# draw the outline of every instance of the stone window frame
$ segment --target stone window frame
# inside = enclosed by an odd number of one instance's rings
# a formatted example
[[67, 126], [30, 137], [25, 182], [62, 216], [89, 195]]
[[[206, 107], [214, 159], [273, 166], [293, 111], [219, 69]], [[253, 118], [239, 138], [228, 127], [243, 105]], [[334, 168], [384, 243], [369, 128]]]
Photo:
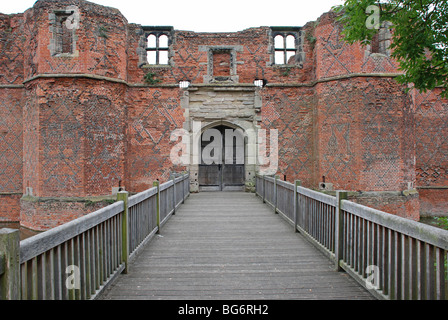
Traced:
[[[173, 27], [169, 26], [146, 26], [142, 28], [143, 30], [139, 48], [140, 54], [140, 64], [139, 62], [140, 67], [172, 67], [172, 58], [173, 54], [172, 50], [173, 42]], [[159, 48], [159, 40], [160, 36], [168, 36], [168, 47]], [[156, 64], [150, 64], [148, 61], [148, 51], [156, 51]], [[167, 64], [160, 64], [159, 57], [160, 59], [159, 52], [161, 51], [166, 51], [168, 56]], [[156, 47], [148, 47], [148, 39], [150, 35], [156, 36]]]
[[[150, 36], [155, 36], [155, 46], [150, 47], [147, 42], [146, 50], [148, 59], [148, 55], [150, 51], [155, 53], [155, 63], [151, 63], [149, 61], [148, 64], [153, 65], [169, 65], [169, 44], [170, 38], [168, 33], [161, 31], [157, 31], [159, 32], [150, 32], [148, 36], [147, 37], [148, 40]], [[160, 43], [160, 39], [162, 36], [167, 37], [168, 41], [166, 42], [168, 42], [166, 47], [162, 47]], [[161, 52], [166, 52], [166, 54], [167, 58], [166, 63], [162, 63], [166, 61], [161, 61]]]
[[383, 21], [377, 33], [373, 38], [370, 44], [366, 46], [367, 55], [377, 55], [390, 57], [391, 53], [390, 47], [392, 38], [391, 28], [392, 24], [387, 21]]
[[75, 9], [69, 7], [65, 10], [55, 10], [49, 15], [50, 25], [50, 32], [52, 35], [49, 46], [50, 52], [53, 57], [63, 57], [70, 58], [79, 56], [79, 52], [77, 49], [77, 42], [78, 38], [76, 33], [77, 27], [67, 31], [71, 33], [71, 52], [63, 52], [63, 45], [62, 41], [63, 33], [61, 29], [65, 27], [65, 21], [73, 14]]
[[[243, 45], [225, 46], [218, 45], [212, 46], [204, 46], [202, 45], [198, 47], [200, 52], [206, 52], [208, 60], [207, 63], [207, 75], [203, 75], [204, 83], [239, 83], [239, 77], [237, 73], [237, 65], [243, 63], [237, 61], [237, 52], [243, 52]], [[229, 52], [230, 56], [230, 76], [226, 77], [215, 77], [213, 70], [213, 58], [215, 52]]]
[[[271, 27], [271, 33], [270, 37], [271, 41], [271, 57], [270, 66], [283, 66], [287, 67], [294, 66], [302, 67], [305, 58], [305, 54], [303, 48], [304, 38], [304, 34], [301, 27]], [[280, 64], [276, 63], [275, 58], [276, 52], [284, 52], [284, 63]], [[286, 42], [288, 36], [294, 36], [295, 46], [294, 48], [288, 48]], [[275, 39], [278, 35], [283, 37], [283, 47], [276, 47], [275, 43]], [[295, 52], [294, 57], [294, 63], [288, 63], [287, 58], [287, 52]]]

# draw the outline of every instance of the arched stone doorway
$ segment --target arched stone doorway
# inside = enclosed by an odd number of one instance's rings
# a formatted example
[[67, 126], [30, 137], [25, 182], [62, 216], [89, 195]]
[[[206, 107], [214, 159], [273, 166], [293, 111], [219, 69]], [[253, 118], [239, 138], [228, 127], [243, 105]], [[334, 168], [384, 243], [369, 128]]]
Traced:
[[[196, 192], [207, 189], [221, 189], [225, 190], [232, 189], [244, 190], [253, 186], [257, 165], [257, 133], [260, 129], [258, 125], [261, 107], [261, 98], [256, 87], [240, 86], [233, 84], [221, 85], [217, 86], [210, 85], [202, 86], [192, 86], [182, 92], [181, 105], [184, 110], [185, 121], [183, 127], [189, 134], [189, 144], [190, 155], [188, 169], [190, 173], [190, 192]], [[199, 186], [199, 168], [207, 170], [214, 170], [204, 167], [199, 155], [201, 153], [203, 133], [209, 129], [218, 127], [223, 125], [229, 129], [240, 130], [244, 137], [244, 170], [223, 166], [221, 170], [225, 177], [229, 177], [228, 170], [234, 173], [234, 178], [241, 179], [236, 183], [229, 183], [223, 182], [206, 189], [208, 183], [202, 183], [202, 187]], [[201, 182], [206, 172], [201, 169]]]
[[200, 140], [199, 166], [198, 175], [199, 191], [237, 191], [244, 190], [246, 178], [245, 165], [246, 167], [246, 141], [244, 132], [240, 129], [223, 124], [221, 124], [203, 129]]

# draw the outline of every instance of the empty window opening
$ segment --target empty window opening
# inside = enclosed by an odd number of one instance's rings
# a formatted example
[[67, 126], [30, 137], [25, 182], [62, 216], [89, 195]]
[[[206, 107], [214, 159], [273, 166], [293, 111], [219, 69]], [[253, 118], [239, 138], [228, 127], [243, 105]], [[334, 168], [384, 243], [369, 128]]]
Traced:
[[163, 49], [164, 48], [168, 49], [168, 36], [164, 34], [160, 35], [158, 39], [159, 39], [159, 47]]
[[147, 55], [147, 63], [153, 65], [169, 65], [169, 38], [167, 34], [161, 33], [151, 33], [147, 38], [147, 49], [146, 47]]
[[275, 64], [285, 64], [285, 58], [284, 53], [285, 55], [284, 48], [284, 37], [280, 35], [278, 35], [274, 38], [275, 46]]
[[278, 65], [295, 64], [296, 60], [295, 57], [297, 52], [296, 41], [296, 36], [289, 34], [278, 34], [274, 36], [274, 64]]
[[266, 86], [267, 82], [267, 80], [263, 79], [257, 79], [255, 80], [254, 81], [254, 85], [257, 87], [262, 88]]
[[147, 39], [147, 47], [150, 48], [156, 48], [157, 46], [157, 38], [154, 34], [150, 34]]
[[190, 86], [191, 82], [187, 80], [183, 80], [179, 82], [179, 88], [183, 89], [187, 89]]
[[379, 35], [378, 33], [373, 36], [370, 46], [371, 44], [371, 52], [374, 53], [380, 53], [380, 48]]
[[67, 20], [71, 15], [71, 13], [67, 13], [63, 12], [64, 13], [56, 13], [56, 21], [55, 38], [55, 48], [54, 53], [55, 55], [60, 54], [74, 54], [73, 46], [74, 48], [74, 29], [67, 28]]
[[230, 71], [231, 67], [231, 55], [229, 50], [218, 50], [213, 52], [213, 76], [216, 77], [230, 77], [231, 73]]
[[373, 37], [370, 44], [370, 52], [373, 53], [377, 53], [386, 55], [390, 55], [391, 35], [390, 27], [390, 23], [386, 22], [383, 22], [380, 28], [376, 34]]

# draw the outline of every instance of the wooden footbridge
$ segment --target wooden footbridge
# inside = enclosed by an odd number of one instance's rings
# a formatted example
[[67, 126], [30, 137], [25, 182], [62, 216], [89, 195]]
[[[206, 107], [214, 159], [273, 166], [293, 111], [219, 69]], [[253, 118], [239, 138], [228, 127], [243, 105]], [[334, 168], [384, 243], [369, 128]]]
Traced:
[[190, 300], [203, 299], [245, 300], [262, 299], [367, 299], [372, 297], [345, 273], [334, 272], [329, 260], [298, 234], [292, 232], [292, 228], [252, 194], [233, 192], [206, 193], [191, 194], [187, 202], [161, 231], [161, 235], [148, 245], [142, 253], [130, 267], [130, 272], [119, 279], [103, 297], [105, 299], [186, 299]]
[[256, 194], [239, 192], [206, 192], [189, 195], [189, 175], [184, 175], [131, 197], [125, 192], [120, 192], [116, 203], [72, 222], [19, 242], [17, 231], [6, 229], [0, 230], [0, 284], [2, 299], [79, 300], [99, 299], [222, 300], [363, 299], [447, 299], [447, 266], [448, 232], [372, 209], [346, 200], [348, 193], [338, 192], [333, 196], [301, 187], [298, 181], [295, 185], [270, 177], [257, 176]]

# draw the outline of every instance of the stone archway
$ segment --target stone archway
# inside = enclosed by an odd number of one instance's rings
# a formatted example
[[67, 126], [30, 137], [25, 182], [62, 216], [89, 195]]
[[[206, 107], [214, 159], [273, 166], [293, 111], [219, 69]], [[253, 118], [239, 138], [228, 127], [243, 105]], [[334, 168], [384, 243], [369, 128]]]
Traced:
[[[196, 144], [197, 152], [192, 152], [192, 159], [190, 167], [190, 183], [192, 192], [205, 191], [244, 191], [247, 183], [254, 182], [256, 168], [253, 158], [254, 151], [256, 146], [248, 137], [255, 129], [252, 122], [246, 121], [238, 121], [232, 122], [225, 120], [218, 120], [201, 125], [200, 131], [192, 134], [192, 150], [194, 150]], [[220, 152], [219, 156], [214, 154], [213, 149]]]
[[244, 190], [245, 184], [245, 140], [244, 133], [241, 129], [237, 129], [224, 125], [219, 125], [203, 131], [200, 141], [201, 145], [199, 154], [200, 158], [199, 161], [198, 179], [200, 191], [239, 191]]
[[259, 112], [261, 108], [261, 100], [258, 90], [254, 85], [253, 87], [241, 86], [227, 83], [219, 86], [209, 85], [199, 86], [192, 86], [182, 92], [181, 105], [184, 110], [185, 119], [184, 128], [190, 134], [190, 147], [191, 153], [190, 164], [188, 168], [190, 172], [190, 192], [199, 192], [199, 167], [200, 163], [197, 156], [201, 149], [200, 141], [204, 132], [208, 129], [222, 125], [234, 129], [238, 129], [242, 131], [244, 135], [244, 184], [254, 183], [256, 168], [256, 160], [257, 143], [254, 138], [258, 130]]

